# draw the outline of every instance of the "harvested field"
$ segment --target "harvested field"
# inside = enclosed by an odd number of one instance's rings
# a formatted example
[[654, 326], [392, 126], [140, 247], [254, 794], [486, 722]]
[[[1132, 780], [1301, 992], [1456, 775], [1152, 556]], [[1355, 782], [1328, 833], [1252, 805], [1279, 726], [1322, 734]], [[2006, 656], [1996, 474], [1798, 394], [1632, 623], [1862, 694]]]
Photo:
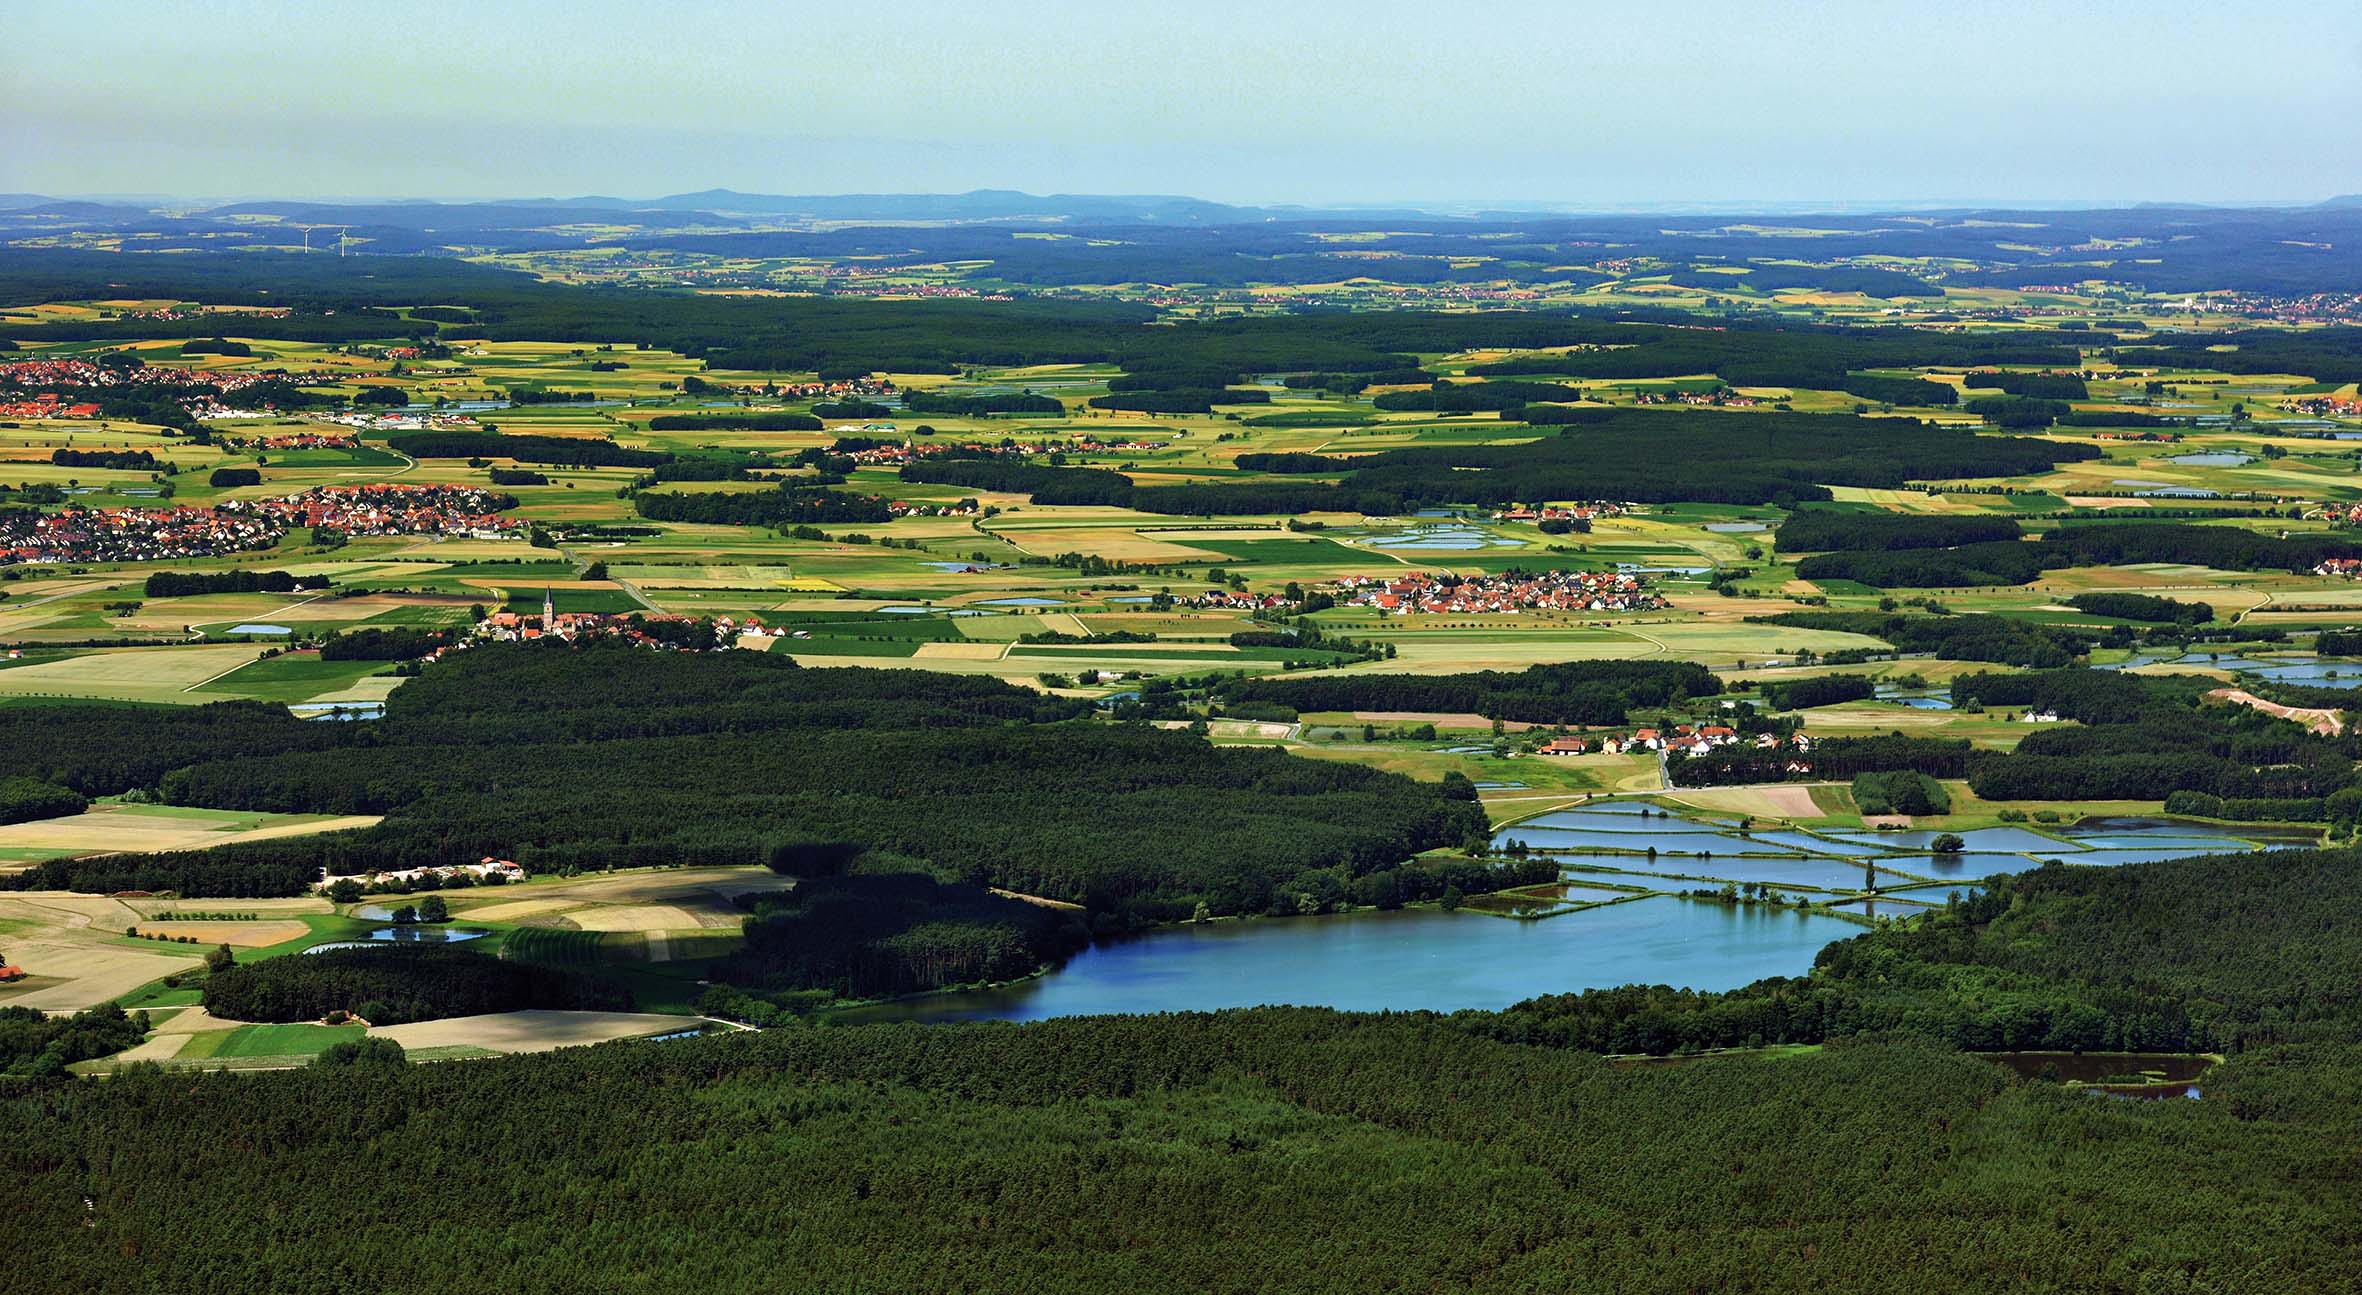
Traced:
[[76, 1011], [111, 1000], [167, 975], [201, 966], [201, 946], [180, 946], [190, 951], [184, 954], [151, 953], [107, 945], [51, 943], [47, 941], [12, 939], [9, 956], [34, 975], [33, 988], [13, 991], [0, 987], [0, 1004], [52, 1011]]
[[642, 905], [620, 906], [593, 905], [569, 911], [566, 915], [579, 929], [595, 931], [656, 931], [697, 928], [703, 925], [694, 914], [681, 908], [665, 905]]
[[193, 938], [202, 948], [225, 944], [237, 948], [263, 948], [305, 936], [310, 928], [301, 921], [284, 921], [230, 922], [224, 921], [194, 922], [141, 922], [136, 924], [142, 934]]
[[1670, 793], [1668, 799], [1709, 811], [1763, 817], [1794, 818], [1817, 818], [1824, 812], [1815, 803], [1810, 786], [1787, 784], [1779, 785], [1693, 789]]
[[[1390, 711], [1352, 711], [1349, 716], [1356, 722], [1384, 724], [1432, 724], [1440, 729], [1490, 729], [1492, 721], [1474, 713]], [[1520, 721], [1506, 721], [1503, 728], [1512, 731], [1522, 731], [1540, 726]]]
[[540, 899], [500, 902], [478, 907], [455, 908], [455, 913], [471, 921], [499, 921], [510, 922], [557, 913], [572, 907], [580, 901], [565, 899]]
[[930, 660], [964, 660], [997, 661], [1007, 653], [1008, 645], [1003, 643], [958, 641], [960, 642], [926, 642], [919, 644], [913, 655], [913, 659]]
[[618, 1039], [669, 1033], [694, 1027], [696, 1019], [654, 1014], [543, 1010], [528, 1010], [419, 1022], [369, 1030], [371, 1036], [392, 1038], [408, 1050], [460, 1046], [505, 1053], [539, 1052]]
[[102, 651], [0, 671], [0, 694], [200, 704], [220, 698], [190, 691], [201, 683], [258, 659], [261, 647], [239, 644]]
[[289, 816], [201, 811], [158, 812], [160, 806], [100, 805], [81, 815], [0, 826], [0, 849], [68, 855], [111, 852], [182, 850], [372, 826], [380, 820], [373, 816]]

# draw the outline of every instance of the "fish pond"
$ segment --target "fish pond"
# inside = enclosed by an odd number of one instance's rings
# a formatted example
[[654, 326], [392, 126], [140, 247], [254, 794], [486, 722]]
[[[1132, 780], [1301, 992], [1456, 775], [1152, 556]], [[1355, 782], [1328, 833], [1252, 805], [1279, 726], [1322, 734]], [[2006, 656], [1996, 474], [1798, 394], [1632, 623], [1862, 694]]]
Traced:
[[[845, 1021], [1027, 1020], [1080, 1014], [1182, 1011], [1287, 1004], [1358, 1010], [1498, 1009], [1535, 996], [1638, 982], [1710, 990], [1733, 989], [1769, 975], [1804, 975], [1819, 949], [1860, 929], [1839, 916], [1885, 918], [1920, 912], [1991, 875], [2035, 868], [2050, 859], [2098, 865], [2306, 844], [2312, 835], [2149, 818], [2108, 818], [2040, 830], [2008, 825], [1964, 832], [1966, 851], [1935, 856], [1932, 833], [1770, 827], [1752, 830], [1635, 801], [1603, 801], [1533, 817], [1501, 829], [1494, 840], [1558, 858], [1563, 880], [1465, 900], [1461, 911], [1425, 909], [1183, 924], [1089, 947], [1052, 972], [1018, 983], [917, 997], [841, 1012]], [[1825, 904], [1831, 912], [1785, 905], [1702, 902], [1678, 894], [1727, 884]]]

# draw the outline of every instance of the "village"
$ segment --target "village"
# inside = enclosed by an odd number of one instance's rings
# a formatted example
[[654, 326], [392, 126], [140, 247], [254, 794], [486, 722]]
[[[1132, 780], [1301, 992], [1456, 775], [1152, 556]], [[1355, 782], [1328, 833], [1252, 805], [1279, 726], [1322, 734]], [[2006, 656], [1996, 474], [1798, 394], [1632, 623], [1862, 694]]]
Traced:
[[504, 497], [475, 488], [439, 485], [365, 484], [321, 487], [282, 497], [226, 500], [211, 508], [186, 506], [92, 509], [70, 504], [51, 515], [18, 510], [0, 514], [0, 560], [27, 563], [107, 562], [209, 557], [273, 547], [296, 527], [330, 530], [349, 536], [457, 534], [477, 538], [509, 538], [518, 528], [498, 513]]
[[1350, 604], [1370, 607], [1387, 614], [1511, 614], [1539, 610], [1582, 612], [1657, 610], [1670, 605], [1665, 598], [1650, 591], [1647, 578], [1635, 573], [1563, 570], [1532, 572], [1513, 569], [1499, 573], [1471, 575], [1413, 573], [1405, 576], [1348, 576], [1338, 582]]
[[[1557, 737], [1537, 748], [1535, 754], [1552, 757], [1649, 752], [1702, 756], [1718, 748], [1751, 741], [1735, 729], [1725, 725], [1703, 724], [1677, 724], [1665, 729], [1650, 727], [1638, 728], [1630, 732], [1597, 736], [1585, 735]], [[1777, 750], [1784, 746], [1801, 755], [1811, 750], [1812, 739], [1800, 730], [1785, 737], [1768, 731], [1754, 734], [1750, 745], [1760, 750]], [[1810, 773], [1811, 763], [1798, 759], [1787, 765], [1787, 772], [1797, 774]]]

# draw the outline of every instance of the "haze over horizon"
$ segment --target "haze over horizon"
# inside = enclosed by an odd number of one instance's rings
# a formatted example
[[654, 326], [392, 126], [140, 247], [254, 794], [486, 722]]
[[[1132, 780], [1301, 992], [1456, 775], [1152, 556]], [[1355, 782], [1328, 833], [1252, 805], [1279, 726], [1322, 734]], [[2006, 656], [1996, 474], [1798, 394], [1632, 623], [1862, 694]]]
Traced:
[[220, 3], [194, 24], [174, 5], [125, 0], [101, 23], [55, 9], [18, 13], [0, 63], [0, 190], [66, 195], [479, 198], [646, 196], [724, 188], [767, 194], [950, 193], [983, 188], [1071, 194], [1176, 194], [1241, 205], [1549, 206], [1576, 210], [2096, 205], [2165, 202], [2304, 205], [2362, 189], [2362, 21], [2350, 6], [2299, 2], [2257, 12], [2181, 3], [1996, 4], [1964, 24], [1947, 13], [1839, 0], [1767, 6], [1713, 0], [1680, 8], [1512, 3], [1447, 14], [1399, 3], [1111, 8], [1068, 0], [1030, 7], [1026, 18], [928, 0], [861, 7], [788, 5], [757, 15], [721, 7], [524, 3], [461, 15], [433, 5]]

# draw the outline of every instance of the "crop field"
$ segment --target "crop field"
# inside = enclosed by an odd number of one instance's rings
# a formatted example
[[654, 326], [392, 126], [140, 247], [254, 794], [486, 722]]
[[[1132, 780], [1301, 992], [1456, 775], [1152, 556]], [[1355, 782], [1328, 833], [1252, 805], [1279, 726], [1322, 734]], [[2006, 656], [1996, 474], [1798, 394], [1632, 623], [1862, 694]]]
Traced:
[[373, 825], [379, 819], [369, 816], [292, 815], [101, 802], [81, 815], [0, 825], [0, 849], [21, 860], [93, 853], [185, 850], [229, 843], [352, 829]]
[[488, 1054], [524, 1053], [680, 1032], [696, 1024], [677, 1015], [581, 1011], [527, 1010], [370, 1028], [369, 1035], [392, 1039], [412, 1051], [440, 1048], [466, 1048]]
[[0, 695], [57, 698], [90, 698], [195, 705], [216, 698], [195, 692], [200, 685], [254, 662], [260, 654], [258, 648], [242, 645], [227, 645], [100, 651], [0, 671]]

